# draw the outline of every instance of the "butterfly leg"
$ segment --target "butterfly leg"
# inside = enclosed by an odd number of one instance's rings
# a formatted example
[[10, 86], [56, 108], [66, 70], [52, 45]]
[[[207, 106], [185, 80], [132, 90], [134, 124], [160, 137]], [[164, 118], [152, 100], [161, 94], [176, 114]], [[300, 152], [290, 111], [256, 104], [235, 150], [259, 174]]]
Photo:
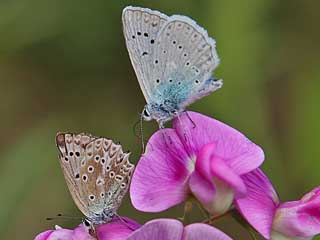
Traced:
[[164, 123], [161, 119], [160, 121], [159, 119], [158, 124], [160, 130], [165, 128], [164, 125]]
[[143, 116], [141, 113], [140, 122], [140, 136], [142, 148], [142, 153], [146, 152], [145, 151], [144, 135], [143, 132]]
[[170, 154], [169, 153], [170, 145], [174, 144], [170, 136], [171, 135], [166, 135], [166, 132], [162, 129], [160, 127], [160, 131], [163, 139], [163, 142], [165, 146], [165, 161], [167, 165], [168, 168], [170, 169], [172, 167], [170, 162], [168, 160]]
[[115, 216], [125, 225], [131, 230], [133, 231], [136, 229], [133, 229], [130, 225], [126, 220], [127, 219], [122, 218], [121, 216], [116, 213], [115, 212]]
[[185, 142], [187, 142], [188, 139], [187, 138], [186, 128], [182, 121], [181, 122], [180, 114], [178, 114], [177, 117], [180, 125], [183, 132]]
[[196, 124], [195, 123], [192, 119], [188, 113], [188, 111], [184, 111], [184, 112], [187, 116], [190, 121], [193, 125], [193, 128], [196, 128]]

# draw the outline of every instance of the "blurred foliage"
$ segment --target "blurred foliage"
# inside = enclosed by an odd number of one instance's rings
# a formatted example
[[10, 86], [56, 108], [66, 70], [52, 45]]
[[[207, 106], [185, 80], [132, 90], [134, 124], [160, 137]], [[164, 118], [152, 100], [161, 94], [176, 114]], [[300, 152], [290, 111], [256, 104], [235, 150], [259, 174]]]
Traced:
[[[0, 204], [0, 239], [31, 239], [39, 232], [58, 224], [72, 228], [77, 222], [63, 221], [47, 222], [45, 218], [60, 213], [81, 216], [68, 193], [58, 162], [54, 139], [56, 131], [85, 131], [119, 140], [125, 148], [133, 151], [132, 160], [137, 162], [141, 150], [132, 129], [144, 105], [144, 100], [129, 60], [122, 34], [121, 11], [127, 5], [137, 5], [159, 10], [169, 14], [179, 13], [192, 17], [216, 39], [221, 63], [215, 75], [224, 79], [225, 85], [221, 90], [199, 101], [189, 108], [217, 118], [240, 130], [255, 142], [262, 146], [266, 155], [266, 161], [263, 167], [273, 181], [283, 200], [297, 199], [320, 183], [319, 146], [320, 126], [319, 122], [320, 58], [319, 2], [310, 0], [300, 1], [252, 0], [236, 1], [210, 0], [116, 1], [94, 0], [90, 1], [40, 0], [2, 0], [0, 4], [0, 130], [3, 136], [0, 140]], [[143, 214], [134, 210], [127, 198], [119, 212], [141, 222], [160, 216], [182, 216], [181, 206], [160, 214]], [[248, 234], [231, 219], [218, 221], [219, 226], [236, 239], [248, 239]], [[145, 123], [145, 132], [147, 136], [157, 129], [156, 123]], [[200, 218], [195, 212], [194, 219]]]

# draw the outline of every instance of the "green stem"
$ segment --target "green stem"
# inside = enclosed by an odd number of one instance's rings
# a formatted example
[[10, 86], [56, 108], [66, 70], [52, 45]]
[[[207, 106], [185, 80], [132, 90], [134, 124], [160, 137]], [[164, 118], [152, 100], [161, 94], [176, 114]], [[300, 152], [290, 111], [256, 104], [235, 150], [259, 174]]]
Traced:
[[196, 204], [200, 210], [204, 217], [209, 218], [210, 218], [210, 215], [198, 200], [194, 198], [194, 200]]
[[230, 214], [231, 214], [234, 209], [232, 208], [230, 209], [224, 213], [219, 215], [212, 216], [202, 222], [203, 223], [205, 223], [210, 224], [214, 222], [212, 221], [214, 221]]
[[186, 223], [188, 220], [188, 214], [192, 211], [193, 205], [193, 200], [194, 199], [190, 198], [185, 202], [184, 209], [184, 211], [183, 216], [178, 218], [180, 220], [184, 223]]
[[238, 213], [240, 212], [234, 211], [232, 215], [235, 220], [243, 227], [248, 231], [250, 235], [253, 240], [257, 240], [256, 233], [257, 233], [255, 229]]
[[253, 240], [257, 240], [256, 235], [254, 230], [250, 227], [250, 228], [247, 229], [252, 239]]

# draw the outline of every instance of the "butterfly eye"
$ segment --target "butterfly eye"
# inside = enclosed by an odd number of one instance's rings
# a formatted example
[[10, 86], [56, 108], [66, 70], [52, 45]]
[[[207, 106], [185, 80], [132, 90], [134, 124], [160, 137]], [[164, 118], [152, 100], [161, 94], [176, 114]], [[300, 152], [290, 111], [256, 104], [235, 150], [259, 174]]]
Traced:
[[147, 108], [145, 108], [143, 112], [144, 117], [148, 117], [146, 118], [150, 117], [150, 114]]
[[84, 219], [83, 223], [86, 227], [90, 227], [91, 225], [91, 223], [88, 219]]

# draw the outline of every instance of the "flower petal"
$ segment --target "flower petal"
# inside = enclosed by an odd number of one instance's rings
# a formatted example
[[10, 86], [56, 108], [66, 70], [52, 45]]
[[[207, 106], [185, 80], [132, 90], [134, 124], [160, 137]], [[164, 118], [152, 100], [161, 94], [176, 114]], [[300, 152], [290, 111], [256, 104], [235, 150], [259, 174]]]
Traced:
[[320, 234], [320, 196], [318, 191], [313, 191], [301, 198], [301, 201], [288, 202], [280, 205], [276, 213], [273, 224], [273, 229], [278, 232], [290, 237], [311, 238], [315, 235]]
[[205, 206], [210, 205], [214, 199], [215, 193], [215, 187], [213, 183], [209, 181], [201, 175], [198, 171], [194, 171], [191, 175], [189, 181], [189, 185], [192, 192], [195, 197]]
[[34, 240], [47, 240], [54, 230], [48, 230], [46, 231], [41, 233], [36, 236]]
[[55, 239], [64, 240], [73, 240], [73, 230], [65, 229], [60, 229], [53, 231], [48, 237], [46, 240], [57, 240]]
[[232, 240], [231, 238], [221, 231], [213, 227], [206, 224], [198, 223], [197, 223], [186, 226], [184, 231], [182, 240], [200, 240], [198, 239], [205, 240]]
[[95, 238], [90, 235], [87, 228], [85, 228], [83, 224], [81, 224], [73, 230], [73, 238], [71, 239], [76, 240], [95, 240]]
[[126, 217], [121, 217], [121, 221], [120, 219], [118, 219], [109, 223], [97, 226], [96, 233], [99, 240], [125, 240], [130, 234], [141, 226], [140, 224]]
[[235, 200], [235, 204], [237, 208], [242, 215], [261, 235], [267, 239], [270, 239], [270, 235], [272, 226], [273, 218], [277, 207], [279, 203], [278, 197], [271, 183], [267, 177], [259, 168], [241, 177], [245, 183], [247, 190], [247, 196], [243, 198], [237, 199]]
[[158, 220], [153, 220], [148, 222], [141, 227], [141, 228], [132, 233], [127, 239], [128, 240], [179, 240], [182, 238], [183, 230], [183, 226], [181, 222], [177, 220], [171, 219], [156, 219]]
[[146, 152], [141, 158], [137, 165], [136, 169], [133, 176], [130, 190], [131, 200], [135, 208], [141, 211], [154, 212], [158, 212], [169, 208], [184, 201], [188, 195], [187, 180], [190, 173], [194, 168], [191, 160], [188, 156], [180, 140], [173, 129], [163, 129], [156, 132], [150, 139], [147, 146]]
[[215, 155], [221, 159], [226, 161], [232, 170], [239, 175], [252, 171], [261, 165], [264, 160], [264, 154], [261, 148], [249, 140], [241, 133], [235, 129], [217, 120], [195, 112], [188, 112], [180, 114], [179, 118], [175, 118], [174, 123], [174, 127], [190, 156], [197, 155], [201, 148], [208, 143], [214, 143], [216, 146]]
[[237, 174], [229, 167], [225, 161], [216, 156], [216, 143], [210, 143], [203, 146], [198, 154], [196, 162], [196, 171], [198, 171], [207, 178], [208, 181], [212, 181], [214, 176], [230, 187], [235, 192], [236, 196], [243, 196], [246, 192], [246, 188], [243, 181], [238, 174]]

